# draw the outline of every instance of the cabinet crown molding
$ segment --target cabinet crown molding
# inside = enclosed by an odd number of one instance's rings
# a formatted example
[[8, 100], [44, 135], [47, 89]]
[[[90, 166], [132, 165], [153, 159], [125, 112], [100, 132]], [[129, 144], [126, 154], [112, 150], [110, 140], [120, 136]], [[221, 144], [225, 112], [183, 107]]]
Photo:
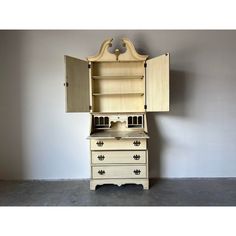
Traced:
[[112, 43], [113, 39], [112, 38], [108, 38], [110, 39], [105, 40], [102, 44], [99, 51], [96, 55], [88, 57], [87, 58], [88, 61], [92, 62], [113, 61], [145, 61], [148, 57], [148, 55], [142, 55], [137, 52], [132, 42], [127, 38], [123, 38], [121, 39], [122, 43], [122, 46], [126, 48], [126, 50], [124, 53], [120, 53], [119, 49], [115, 49], [114, 53], [110, 53], [108, 50], [109, 47], [112, 47]]

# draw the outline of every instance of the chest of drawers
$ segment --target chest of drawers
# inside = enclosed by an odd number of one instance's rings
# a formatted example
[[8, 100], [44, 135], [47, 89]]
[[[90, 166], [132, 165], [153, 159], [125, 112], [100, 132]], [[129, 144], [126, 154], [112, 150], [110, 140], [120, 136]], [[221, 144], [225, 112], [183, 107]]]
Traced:
[[97, 185], [110, 184], [115, 184], [119, 186], [125, 184], [141, 184], [145, 190], [149, 188], [148, 173], [148, 160], [147, 139], [122, 139], [122, 138], [118, 140], [114, 139], [90, 139], [91, 155], [91, 172], [90, 189], [95, 190]]

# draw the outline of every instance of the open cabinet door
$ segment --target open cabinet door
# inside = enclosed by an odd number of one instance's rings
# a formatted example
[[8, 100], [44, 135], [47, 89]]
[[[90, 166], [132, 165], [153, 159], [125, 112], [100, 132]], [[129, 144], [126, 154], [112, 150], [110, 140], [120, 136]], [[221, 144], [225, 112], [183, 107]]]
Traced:
[[89, 77], [88, 62], [75, 58], [69, 56], [65, 56], [66, 78], [65, 86], [66, 90], [66, 112], [89, 112]]
[[150, 112], [169, 111], [169, 54], [166, 54], [147, 60], [146, 75], [146, 99], [147, 111]]

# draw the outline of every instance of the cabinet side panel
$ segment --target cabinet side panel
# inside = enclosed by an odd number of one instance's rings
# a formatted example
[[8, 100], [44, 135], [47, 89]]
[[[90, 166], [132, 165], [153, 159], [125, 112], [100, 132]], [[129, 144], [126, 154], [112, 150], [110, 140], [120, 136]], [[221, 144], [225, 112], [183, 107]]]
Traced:
[[146, 89], [147, 107], [147, 111], [152, 112], [165, 111], [169, 111], [169, 54], [166, 54], [149, 60], [147, 60], [146, 77]]
[[89, 79], [88, 62], [75, 58], [67, 56], [65, 56], [66, 74], [66, 111], [69, 112], [88, 112], [89, 110]]

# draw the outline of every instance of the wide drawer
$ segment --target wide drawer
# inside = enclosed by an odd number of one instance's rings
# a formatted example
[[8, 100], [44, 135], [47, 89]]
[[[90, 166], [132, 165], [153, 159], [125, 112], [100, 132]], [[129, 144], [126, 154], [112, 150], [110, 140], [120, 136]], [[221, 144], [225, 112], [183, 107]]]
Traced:
[[146, 151], [92, 151], [92, 164], [107, 164], [105, 163], [121, 164], [119, 163], [125, 164], [123, 163], [131, 164], [146, 163]]
[[146, 178], [146, 166], [144, 165], [133, 165], [131, 166], [96, 166], [92, 167], [92, 178], [95, 179], [117, 178]]
[[102, 140], [92, 139], [91, 142], [91, 150], [127, 150], [131, 149], [136, 150], [145, 150], [146, 148], [146, 139], [124, 139], [116, 140], [112, 139], [108, 140], [106, 139]]

